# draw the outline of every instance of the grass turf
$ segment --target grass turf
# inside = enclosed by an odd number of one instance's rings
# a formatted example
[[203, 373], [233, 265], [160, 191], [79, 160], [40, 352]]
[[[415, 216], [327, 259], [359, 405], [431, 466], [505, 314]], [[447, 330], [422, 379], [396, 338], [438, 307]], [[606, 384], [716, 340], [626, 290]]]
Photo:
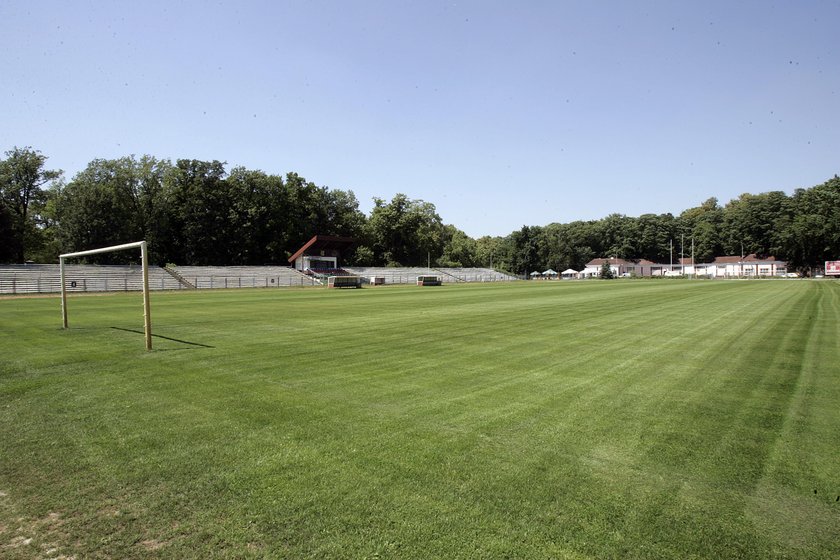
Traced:
[[0, 300], [0, 558], [90, 558], [819, 558], [840, 557], [840, 365], [840, 283], [803, 281], [591, 281], [382, 288], [348, 291], [308, 289], [156, 293], [151, 296], [155, 351], [143, 350], [141, 299], [137, 294], [69, 298], [70, 330], [61, 330], [58, 298]]

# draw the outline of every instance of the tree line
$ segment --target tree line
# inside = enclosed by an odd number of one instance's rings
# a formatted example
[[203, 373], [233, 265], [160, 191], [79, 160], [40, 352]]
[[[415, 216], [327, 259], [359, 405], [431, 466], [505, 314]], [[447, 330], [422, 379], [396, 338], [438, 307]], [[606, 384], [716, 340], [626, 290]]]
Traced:
[[[31, 147], [13, 148], [0, 161], [0, 262], [56, 262], [59, 254], [146, 239], [150, 246], [150, 260], [156, 264], [209, 265], [288, 264], [287, 258], [315, 234], [346, 236], [359, 240], [351, 254], [344, 256], [346, 266], [490, 266], [518, 274], [547, 269], [580, 269], [593, 258], [605, 256], [665, 262], [694, 254], [696, 262], [707, 262], [719, 255], [772, 255], [805, 272], [840, 257], [840, 176], [809, 188], [798, 188], [790, 196], [780, 191], [742, 195], [722, 206], [714, 197], [679, 214], [645, 214], [635, 218], [617, 213], [595, 220], [522, 227], [506, 236], [471, 238], [455, 226], [443, 223], [432, 203], [397, 194], [390, 200], [376, 198], [369, 216], [362, 213], [353, 191], [319, 186], [292, 172], [280, 176], [236, 166], [228, 171], [224, 162], [189, 159], [167, 160], [149, 156], [94, 160], [67, 182], [61, 171], [47, 169], [47, 157]], [[126, 253], [92, 255], [87, 262], [122, 263], [135, 257]]]

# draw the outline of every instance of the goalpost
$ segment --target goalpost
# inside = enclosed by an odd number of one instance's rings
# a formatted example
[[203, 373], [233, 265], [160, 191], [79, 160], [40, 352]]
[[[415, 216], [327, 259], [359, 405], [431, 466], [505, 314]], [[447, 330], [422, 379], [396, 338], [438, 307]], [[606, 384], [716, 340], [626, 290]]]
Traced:
[[141, 252], [142, 272], [142, 283], [144, 314], [144, 323], [145, 345], [147, 351], [152, 350], [148, 273], [148, 266], [147, 245], [146, 241], [141, 241], [121, 245], [113, 246], [90, 250], [59, 255], [60, 265], [61, 302], [63, 325], [64, 330], [68, 328], [65, 270], [65, 259], [101, 253], [125, 250], [129, 249], [140, 248]]

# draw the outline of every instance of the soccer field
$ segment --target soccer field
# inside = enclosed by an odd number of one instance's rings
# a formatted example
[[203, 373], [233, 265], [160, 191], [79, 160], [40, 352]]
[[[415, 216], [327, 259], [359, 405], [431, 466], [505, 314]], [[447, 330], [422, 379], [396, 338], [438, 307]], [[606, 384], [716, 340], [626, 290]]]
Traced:
[[840, 544], [840, 281], [660, 281], [531, 282], [344, 290], [311, 289], [204, 291], [152, 294], [153, 352], [144, 351], [140, 294], [69, 297], [69, 330], [62, 330], [59, 298], [0, 299], [0, 558], [839, 558]]

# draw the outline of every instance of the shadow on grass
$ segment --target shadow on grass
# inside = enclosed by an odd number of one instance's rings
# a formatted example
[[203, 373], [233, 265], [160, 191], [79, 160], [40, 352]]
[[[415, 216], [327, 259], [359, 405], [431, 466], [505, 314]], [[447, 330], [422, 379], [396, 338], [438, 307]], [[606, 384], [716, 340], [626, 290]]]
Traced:
[[[155, 334], [150, 335], [155, 338], [163, 339], [183, 344], [197, 347], [214, 349], [214, 346], [207, 345], [199, 343], [182, 340], [161, 335]], [[139, 334], [146, 334], [142, 331], [118, 327], [111, 327], [111, 329]]]

